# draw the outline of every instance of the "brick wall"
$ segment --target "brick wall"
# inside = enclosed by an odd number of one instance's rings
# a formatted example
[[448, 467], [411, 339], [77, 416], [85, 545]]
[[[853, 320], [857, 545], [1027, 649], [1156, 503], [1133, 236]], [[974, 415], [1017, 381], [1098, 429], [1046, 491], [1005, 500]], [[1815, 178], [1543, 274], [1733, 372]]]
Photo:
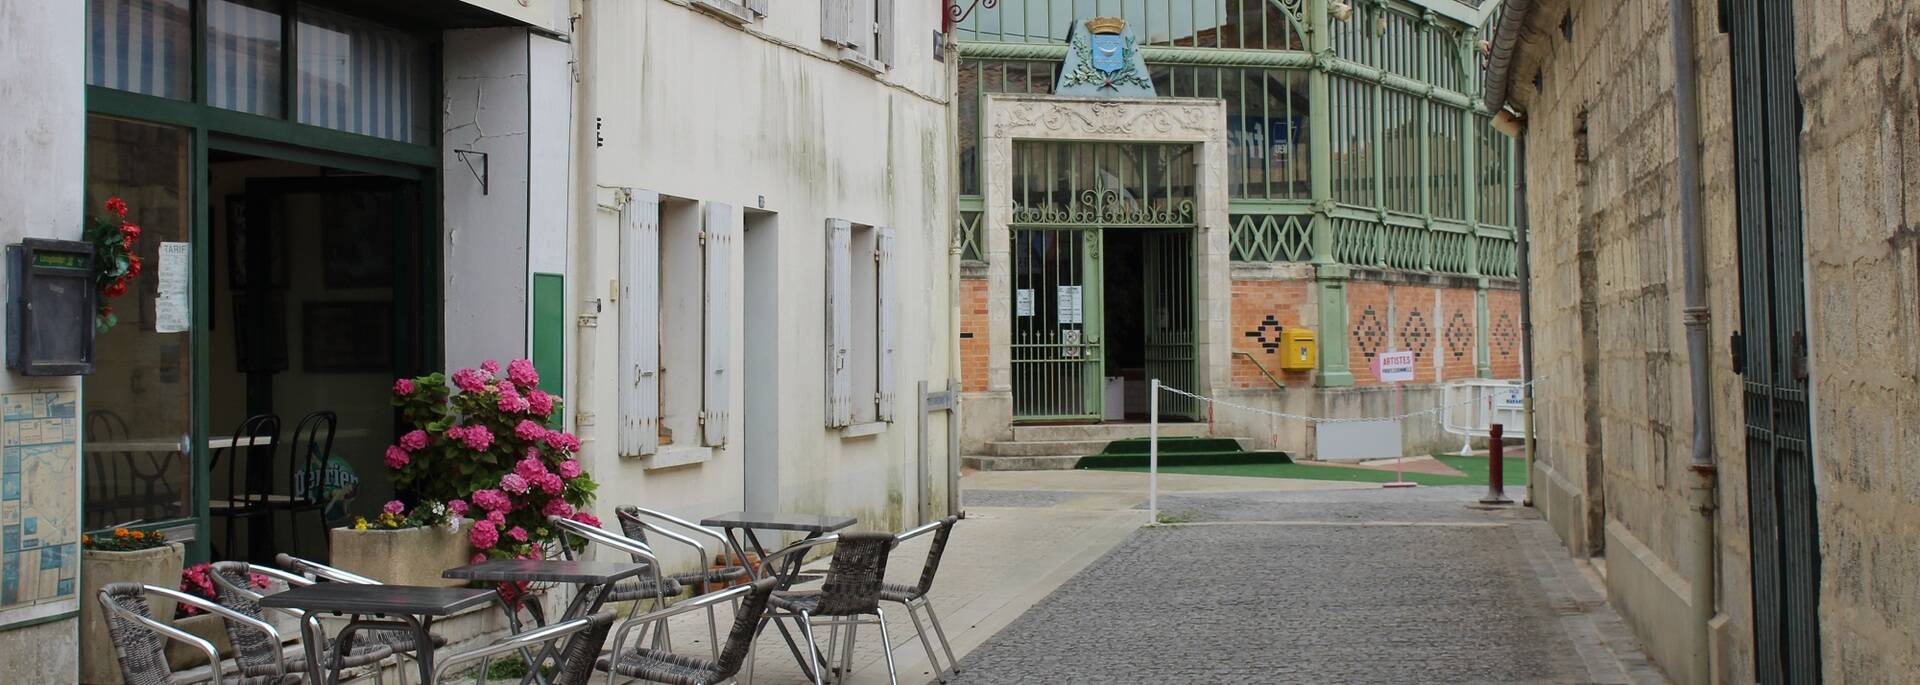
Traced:
[[964, 278], [960, 281], [959, 296], [961, 302], [960, 345], [962, 388], [963, 392], [983, 392], [989, 388], [988, 376], [990, 347], [990, 326], [987, 294], [988, 290], [987, 281], [982, 278]]
[[1377, 353], [1391, 350], [1416, 352], [1415, 384], [1427, 384], [1476, 376], [1474, 358], [1477, 341], [1475, 289], [1467, 288], [1354, 280], [1347, 285], [1349, 365], [1358, 386], [1379, 384], [1371, 365]]
[[1493, 378], [1506, 379], [1520, 379], [1523, 371], [1520, 298], [1518, 290], [1489, 290], [1487, 294], [1488, 310], [1488, 350]]
[[1283, 371], [1280, 367], [1281, 356], [1279, 346], [1281, 331], [1302, 326], [1318, 329], [1318, 322], [1307, 320], [1306, 313], [1313, 295], [1312, 282], [1307, 280], [1237, 280], [1232, 283], [1231, 328], [1227, 333], [1232, 342], [1234, 352], [1247, 353], [1259, 361], [1260, 367], [1236, 355], [1232, 361], [1232, 386], [1245, 389], [1272, 388], [1272, 382], [1260, 371], [1261, 366], [1288, 387], [1306, 387], [1311, 385], [1311, 371]]
[[1477, 377], [1476, 363], [1479, 335], [1477, 328], [1477, 298], [1474, 289], [1447, 288], [1439, 291], [1439, 305], [1436, 319], [1439, 335], [1438, 364], [1442, 367], [1441, 380], [1451, 380]]

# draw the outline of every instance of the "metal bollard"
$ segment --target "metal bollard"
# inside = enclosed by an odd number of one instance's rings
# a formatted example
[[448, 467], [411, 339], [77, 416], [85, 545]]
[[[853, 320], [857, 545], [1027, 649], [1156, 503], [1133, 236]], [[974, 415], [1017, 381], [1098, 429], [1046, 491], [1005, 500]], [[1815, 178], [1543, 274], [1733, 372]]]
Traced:
[[1495, 505], [1513, 504], [1511, 500], [1504, 494], [1504, 459], [1503, 426], [1497, 422], [1489, 426], [1489, 474], [1488, 493], [1480, 500], [1480, 504]]

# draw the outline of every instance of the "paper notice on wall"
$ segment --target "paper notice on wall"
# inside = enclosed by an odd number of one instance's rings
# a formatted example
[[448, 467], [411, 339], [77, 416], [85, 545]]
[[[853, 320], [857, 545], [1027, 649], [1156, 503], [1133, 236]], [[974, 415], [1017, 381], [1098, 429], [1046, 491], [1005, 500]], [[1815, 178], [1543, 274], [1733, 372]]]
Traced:
[[183, 332], [189, 330], [191, 325], [190, 303], [192, 274], [189, 242], [162, 242], [159, 247], [157, 275], [158, 281], [154, 313], [155, 331], [159, 333]]
[[1058, 286], [1057, 301], [1057, 324], [1079, 324], [1083, 323], [1082, 306], [1082, 286], [1074, 285], [1072, 286]]
[[1034, 315], [1034, 289], [1018, 289], [1016, 293], [1016, 315], [1020, 317], [1030, 317]]

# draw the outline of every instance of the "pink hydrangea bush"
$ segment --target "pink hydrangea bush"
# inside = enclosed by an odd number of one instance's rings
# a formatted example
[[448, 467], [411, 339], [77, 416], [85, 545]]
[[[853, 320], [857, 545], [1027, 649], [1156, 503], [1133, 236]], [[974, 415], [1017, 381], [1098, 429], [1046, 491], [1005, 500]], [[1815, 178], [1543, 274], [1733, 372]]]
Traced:
[[413, 428], [387, 449], [386, 460], [404, 500], [445, 503], [473, 521], [467, 538], [481, 555], [494, 558], [520, 558], [539, 555], [560, 535], [547, 526], [547, 515], [559, 515], [598, 525], [598, 519], [588, 513], [597, 485], [578, 460], [580, 442], [573, 434], [557, 429], [562, 406], [558, 398], [538, 390], [539, 375], [530, 360], [518, 359], [503, 365], [491, 359], [477, 367], [395, 381], [393, 402]]

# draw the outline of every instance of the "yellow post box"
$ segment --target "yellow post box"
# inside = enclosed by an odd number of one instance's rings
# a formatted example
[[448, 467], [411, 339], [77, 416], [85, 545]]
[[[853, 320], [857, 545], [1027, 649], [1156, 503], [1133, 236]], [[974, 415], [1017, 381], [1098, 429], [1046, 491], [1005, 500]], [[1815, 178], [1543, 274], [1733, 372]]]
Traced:
[[1317, 358], [1317, 340], [1314, 330], [1296, 327], [1283, 330], [1281, 336], [1280, 354], [1281, 358], [1279, 365], [1282, 370], [1310, 370], [1316, 368]]

